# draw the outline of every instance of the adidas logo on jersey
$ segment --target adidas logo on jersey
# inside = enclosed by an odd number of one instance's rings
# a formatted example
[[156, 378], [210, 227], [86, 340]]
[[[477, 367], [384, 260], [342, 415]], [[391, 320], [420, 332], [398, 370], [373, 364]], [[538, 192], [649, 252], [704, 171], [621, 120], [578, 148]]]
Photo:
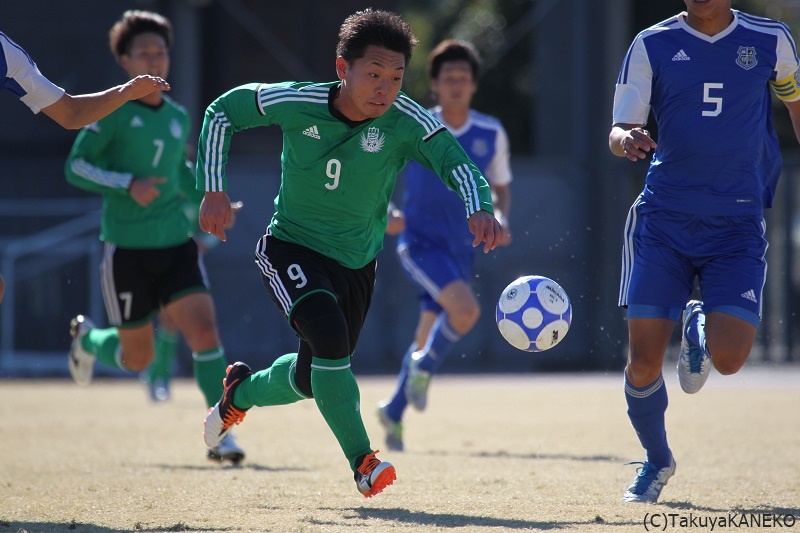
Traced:
[[741, 294], [741, 297], [750, 301], [754, 303], [758, 303], [755, 295], [754, 290], [751, 289]]
[[319, 134], [318, 129], [316, 125], [314, 125], [302, 131], [304, 135], [317, 139], [321, 138]]
[[144, 122], [138, 115], [133, 117], [130, 123], [130, 127], [144, 127]]
[[682, 49], [672, 57], [672, 61], [689, 61], [690, 57], [685, 53], [683, 49]]

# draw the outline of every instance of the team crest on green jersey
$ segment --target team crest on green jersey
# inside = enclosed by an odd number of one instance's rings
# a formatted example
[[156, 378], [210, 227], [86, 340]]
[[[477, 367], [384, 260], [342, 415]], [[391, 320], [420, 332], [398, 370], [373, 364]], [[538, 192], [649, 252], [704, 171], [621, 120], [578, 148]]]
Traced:
[[172, 118], [169, 125], [170, 131], [173, 137], [177, 139], [181, 138], [183, 134], [183, 129], [180, 123], [176, 118]]
[[362, 133], [360, 140], [362, 151], [370, 153], [377, 153], [382, 149], [385, 141], [385, 135], [376, 127], [370, 127], [366, 133]]
[[746, 70], [749, 70], [756, 66], [758, 62], [756, 58], [756, 52], [754, 47], [739, 47], [738, 52], [738, 56], [736, 61], [737, 65], [738, 65]]

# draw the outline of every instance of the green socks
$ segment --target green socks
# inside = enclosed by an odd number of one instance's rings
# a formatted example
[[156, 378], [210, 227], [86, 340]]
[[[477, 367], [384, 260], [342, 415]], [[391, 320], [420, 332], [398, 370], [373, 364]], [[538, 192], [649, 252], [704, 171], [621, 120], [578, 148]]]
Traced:
[[96, 359], [102, 363], [112, 367], [126, 370], [119, 359], [119, 337], [118, 328], [112, 327], [103, 329], [97, 328], [92, 328], [81, 340], [83, 349], [94, 355]]
[[[323, 417], [339, 443], [354, 472], [357, 468], [356, 461], [372, 451], [360, 412], [360, 395], [357, 383], [350, 368], [350, 356], [335, 360], [312, 358], [311, 382], [315, 401]], [[255, 406], [269, 406], [290, 404], [307, 398], [295, 385], [294, 378], [297, 354], [291, 353], [279, 357], [270, 368], [256, 372], [237, 386], [233, 402], [239, 409], [249, 409]], [[222, 393], [221, 381], [214, 402], [218, 400]], [[198, 354], [195, 354], [196, 376], [199, 382], [197, 367]]]
[[213, 349], [201, 352], [193, 352], [193, 369], [195, 380], [202, 392], [205, 398], [208, 407], [212, 407], [221, 399], [223, 392], [223, 380], [226, 374], [227, 364], [224, 350], [221, 345]]
[[290, 404], [308, 398], [296, 388], [294, 381], [294, 373], [297, 357], [297, 353], [292, 353], [281, 356], [273, 363], [271, 367], [254, 373], [236, 388], [234, 398], [234, 405], [241, 409], [248, 409], [254, 406], [269, 406]]
[[360, 394], [357, 383], [350, 367], [350, 356], [336, 360], [312, 358], [311, 382], [316, 403], [325, 420], [337, 439], [353, 471], [357, 470], [356, 460], [373, 451], [370, 447], [370, 443], [360, 414]]
[[160, 327], [156, 332], [155, 345], [155, 353], [154, 360], [148, 368], [147, 373], [150, 383], [154, 383], [160, 380], [169, 381], [171, 377], [172, 367], [177, 351], [179, 336], [177, 332], [168, 330]]

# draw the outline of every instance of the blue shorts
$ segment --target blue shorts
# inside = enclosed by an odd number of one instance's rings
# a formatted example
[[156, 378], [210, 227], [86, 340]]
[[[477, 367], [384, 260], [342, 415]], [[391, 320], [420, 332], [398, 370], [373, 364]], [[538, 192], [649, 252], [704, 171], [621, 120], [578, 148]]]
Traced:
[[455, 254], [441, 247], [436, 247], [422, 244], [401, 242], [398, 246], [396, 251], [402, 267], [408, 277], [423, 289], [420, 295], [420, 309], [439, 313], [443, 310], [438, 302], [442, 289], [455, 280], [462, 280], [470, 285], [474, 267], [474, 252], [470, 249], [466, 254]]
[[726, 216], [701, 216], [665, 210], [649, 204], [640, 196], [630, 209], [625, 227], [619, 305], [628, 308], [628, 318], [667, 318], [677, 320], [694, 290], [697, 277], [706, 312], [717, 311], [735, 316], [758, 326], [761, 316], [763, 291], [767, 266], [765, 255], [767, 247], [765, 222], [761, 215]]

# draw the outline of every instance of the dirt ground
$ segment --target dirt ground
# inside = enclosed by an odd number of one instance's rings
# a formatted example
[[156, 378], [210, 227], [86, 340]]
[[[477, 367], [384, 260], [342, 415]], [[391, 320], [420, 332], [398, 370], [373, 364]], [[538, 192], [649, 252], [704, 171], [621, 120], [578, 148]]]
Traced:
[[[239, 468], [207, 461], [201, 434], [205, 408], [199, 391], [191, 380], [176, 380], [170, 402], [150, 404], [142, 384], [134, 380], [100, 380], [83, 389], [68, 381], [1, 380], [0, 533], [67, 531], [76, 533], [190, 531], [324, 532], [355, 531], [423, 532], [578, 531], [737, 531], [767, 528], [800, 531], [800, 366], [785, 366], [747, 367], [735, 376], [712, 375], [703, 391], [691, 397], [681, 392], [673, 369], [664, 369], [671, 402], [667, 412], [668, 436], [679, 467], [657, 505], [623, 504], [620, 497], [637, 472], [629, 462], [643, 460], [643, 453], [627, 418], [621, 374], [588, 374], [439, 376], [433, 381], [426, 413], [408, 412], [405, 422], [406, 452], [382, 451], [378, 456], [396, 465], [398, 481], [381, 494], [369, 500], [358, 494], [346, 461], [312, 400], [275, 408], [254, 408], [235, 432], [248, 457]], [[375, 414], [375, 404], [394, 389], [389, 377], [360, 377], [363, 416], [374, 448], [383, 448], [383, 435]]]

